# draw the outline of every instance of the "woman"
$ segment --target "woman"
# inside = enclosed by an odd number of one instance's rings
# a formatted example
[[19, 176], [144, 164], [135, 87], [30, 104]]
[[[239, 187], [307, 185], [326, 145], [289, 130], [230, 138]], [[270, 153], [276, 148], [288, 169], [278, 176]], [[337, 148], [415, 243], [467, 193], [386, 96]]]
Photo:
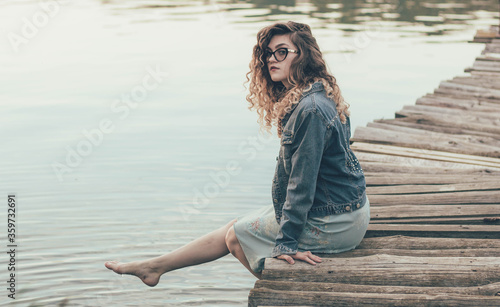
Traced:
[[369, 202], [366, 196], [364, 175], [357, 159], [349, 147], [350, 129], [348, 106], [343, 100], [335, 78], [329, 74], [316, 41], [308, 25], [291, 22], [277, 23], [259, 30], [247, 79], [250, 83], [248, 99], [251, 109], [256, 109], [259, 116], [259, 124], [268, 131], [276, 124], [281, 142], [272, 188], [273, 204], [244, 217], [236, 219], [224, 226], [174, 251], [156, 258], [128, 263], [106, 262], [105, 266], [117, 273], [134, 275], [150, 286], [155, 286], [162, 274], [177, 269], [212, 261], [231, 253], [256, 277], [260, 279], [265, 257], [275, 257], [293, 264], [295, 260], [301, 260], [314, 265], [321, 262], [321, 258], [312, 253], [337, 253], [353, 249], [361, 242], [369, 223]]

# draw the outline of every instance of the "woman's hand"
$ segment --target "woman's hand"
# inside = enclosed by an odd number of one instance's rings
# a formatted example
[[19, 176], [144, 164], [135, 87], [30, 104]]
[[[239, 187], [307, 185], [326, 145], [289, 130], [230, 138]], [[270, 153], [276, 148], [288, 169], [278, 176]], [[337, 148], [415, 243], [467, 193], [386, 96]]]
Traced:
[[286, 261], [291, 264], [295, 263], [294, 259], [296, 259], [304, 261], [309, 263], [313, 265], [317, 265], [315, 264], [318, 263], [322, 262], [321, 258], [317, 256], [312, 254], [309, 250], [305, 252], [297, 252], [296, 254], [292, 255], [281, 255], [277, 256], [277, 259], [281, 259]]

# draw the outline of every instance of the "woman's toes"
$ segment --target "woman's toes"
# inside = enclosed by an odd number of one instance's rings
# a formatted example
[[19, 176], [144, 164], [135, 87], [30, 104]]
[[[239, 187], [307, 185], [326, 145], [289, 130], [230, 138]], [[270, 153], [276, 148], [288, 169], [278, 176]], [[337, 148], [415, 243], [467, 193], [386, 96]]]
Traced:
[[107, 261], [109, 262], [105, 262], [105, 267], [116, 272], [116, 273], [120, 273], [118, 271], [119, 263], [116, 261]]

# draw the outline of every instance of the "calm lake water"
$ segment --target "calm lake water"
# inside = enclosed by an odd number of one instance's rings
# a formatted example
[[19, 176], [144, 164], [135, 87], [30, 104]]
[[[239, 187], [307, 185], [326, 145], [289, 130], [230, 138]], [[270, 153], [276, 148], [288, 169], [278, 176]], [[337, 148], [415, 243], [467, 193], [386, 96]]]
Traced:
[[[17, 199], [16, 303], [20, 306], [52, 306], [67, 301], [69, 306], [244, 306], [255, 279], [230, 255], [215, 262], [170, 273], [154, 288], [145, 287], [136, 277], [115, 275], [103, 267], [106, 260], [132, 261], [159, 255], [172, 250], [226, 223], [236, 216], [271, 203], [271, 183], [279, 147], [277, 136], [259, 135], [256, 113], [248, 111], [243, 84], [258, 30], [276, 21], [293, 20], [310, 24], [328, 63], [351, 107], [353, 128], [379, 118], [393, 118], [394, 112], [437, 87], [440, 81], [462, 74], [484, 47], [480, 44], [469, 44], [476, 30], [498, 22], [497, 0], [472, 1], [398, 1], [277, 1], [13, 1], [5, 0], [0, 3], [0, 156], [1, 228], [6, 234], [7, 195], [15, 192]], [[0, 267], [4, 287], [0, 299], [1, 305], [13, 304], [4, 285], [8, 275], [7, 243], [4, 238]]]

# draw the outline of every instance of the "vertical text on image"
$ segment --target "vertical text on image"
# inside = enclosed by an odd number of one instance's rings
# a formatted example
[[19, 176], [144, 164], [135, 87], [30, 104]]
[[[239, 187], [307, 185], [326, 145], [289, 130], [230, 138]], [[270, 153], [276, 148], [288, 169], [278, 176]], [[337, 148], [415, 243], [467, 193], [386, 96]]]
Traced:
[[9, 194], [7, 198], [7, 235], [8, 241], [7, 246], [7, 254], [9, 258], [7, 269], [9, 274], [7, 282], [8, 286], [8, 297], [15, 300], [16, 290], [16, 250], [17, 246], [16, 241], [16, 203], [16, 194]]

